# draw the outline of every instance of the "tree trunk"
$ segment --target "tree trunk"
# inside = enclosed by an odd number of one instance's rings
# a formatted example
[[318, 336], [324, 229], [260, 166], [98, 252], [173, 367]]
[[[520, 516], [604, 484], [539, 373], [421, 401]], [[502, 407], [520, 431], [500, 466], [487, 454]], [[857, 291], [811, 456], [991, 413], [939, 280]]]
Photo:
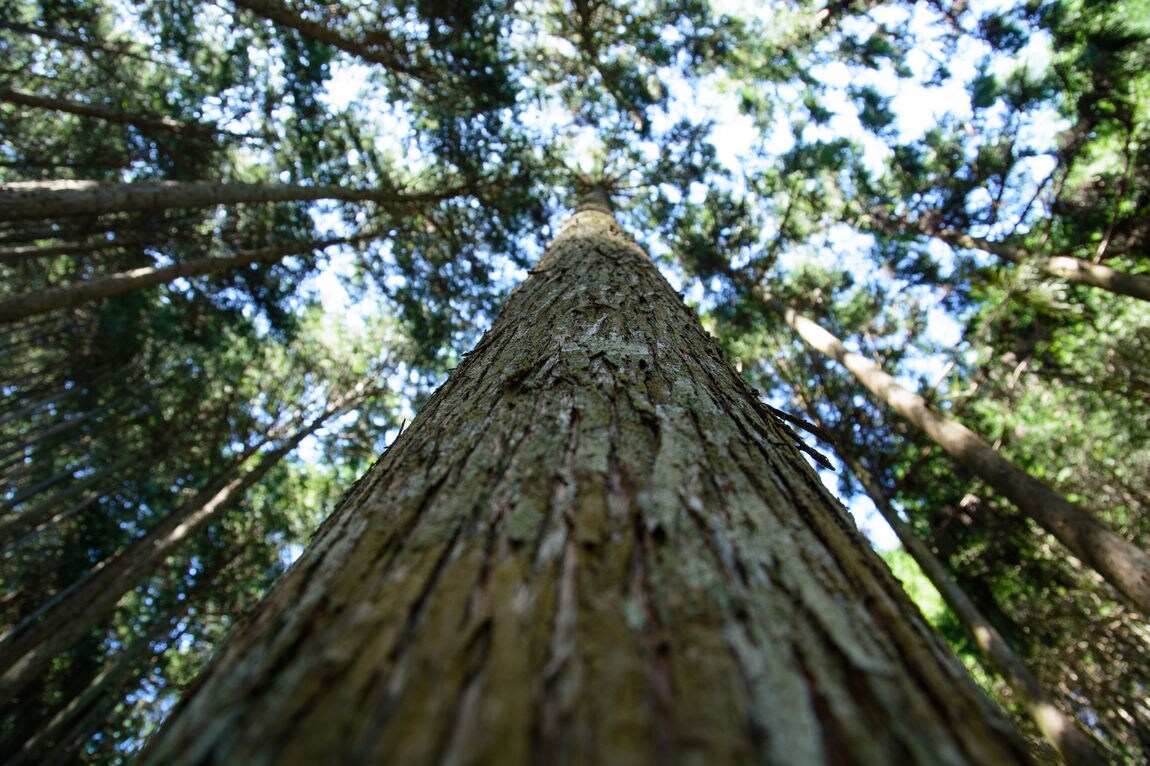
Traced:
[[1040, 732], [1068, 766], [1084, 766], [1103, 763], [1103, 759], [1074, 719], [1060, 710], [1047, 690], [989, 620], [985, 618], [965, 592], [950, 578], [944, 566], [896, 513], [876, 480], [854, 457], [843, 456], [844, 462], [863, 486], [879, 512], [891, 527], [907, 553], [916, 561], [923, 573], [934, 586], [991, 667], [1005, 682]]
[[85, 495], [82, 506], [102, 496], [102, 492], [89, 493], [89, 490], [99, 486], [108, 478], [118, 477], [123, 470], [141, 462], [152, 456], [141, 454], [128, 454], [109, 465], [72, 483], [64, 489], [50, 495], [34, 505], [16, 513], [6, 515], [0, 523], [0, 554], [19, 546], [24, 538], [71, 514], [59, 512], [64, 507], [77, 508], [75, 501]]
[[602, 197], [582, 204], [486, 335], [398, 440], [358, 483], [251, 620], [240, 628], [143, 758], [145, 763], [593, 763], [1004, 764], [1025, 761], [1024, 748], [950, 657], [750, 387], [738, 377], [643, 251], [618, 227]]
[[113, 239], [102, 238], [92, 242], [65, 242], [54, 245], [37, 246], [33, 245], [26, 245], [0, 249], [0, 263], [18, 263], [43, 258], [65, 255], [78, 256], [84, 254], [98, 253], [105, 250], [120, 249], [133, 246], [154, 244], [171, 239], [167, 236], [156, 236], [128, 237]]
[[[1004, 680], [1043, 736], [1068, 766], [1085, 766], [1102, 762], [1097, 750], [1073, 718], [1060, 711], [1049, 693], [1000, 633], [949, 575], [944, 565], [893, 508], [884, 489], [872, 473], [848, 450], [836, 448], [836, 454], [860, 483], [880, 514], [895, 533], [903, 548], [914, 560], [938, 592], [981, 653], [986, 663]], [[800, 392], [799, 396], [803, 410], [823, 431], [832, 432], [831, 427], [820, 418], [817, 409]], [[845, 434], [839, 431], [834, 434], [840, 441]]]
[[1074, 282], [1104, 289], [1113, 293], [1150, 301], [1150, 276], [1124, 273], [1105, 265], [1074, 257], [1061, 255], [1048, 256], [1034, 254], [1022, 248], [999, 242], [973, 237], [964, 233], [947, 229], [941, 229], [934, 232], [934, 236], [955, 247], [982, 250], [1020, 265], [1031, 263], [1046, 274]]
[[196, 583], [170, 615], [155, 621], [112, 656], [83, 692], [69, 699], [60, 700], [61, 706], [42, 719], [34, 734], [25, 738], [19, 734], [0, 743], [0, 749], [11, 754], [7, 766], [22, 766], [29, 764], [69, 763], [74, 761], [75, 753], [98, 729], [99, 723], [122, 700], [125, 693], [149, 673], [161, 653], [156, 650], [155, 643], [161, 642], [171, 645], [178, 636], [172, 636], [172, 630], [177, 629], [185, 614], [210, 586], [213, 573]]
[[[895, 219], [895, 223], [938, 239], [952, 247], [983, 251], [1019, 265], [1032, 264], [1044, 273], [1069, 281], [1100, 288], [1113, 293], [1150, 301], [1150, 276], [1120, 272], [1108, 266], [1069, 256], [1036, 254], [1018, 246], [971, 236], [963, 232], [931, 225], [926, 221], [906, 222]], [[889, 218], [881, 219], [890, 222]]]
[[1144, 613], [1150, 613], [1150, 555], [1107, 527], [1081, 508], [1004, 457], [968, 428], [932, 410], [923, 398], [904, 388], [872, 361], [848, 350], [838, 338], [740, 275], [730, 272], [758, 301], [781, 316], [808, 345], [840, 364], [881, 401], [923, 431], [962, 465], [1003, 495], [1040, 526], [1064, 544], [1072, 553], [1097, 572]]
[[292, 29], [306, 36], [358, 57], [364, 61], [382, 65], [392, 72], [426, 79], [430, 74], [425, 68], [412, 60], [403, 40], [395, 40], [384, 27], [376, 27], [363, 31], [371, 33], [372, 41], [350, 39], [321, 23], [307, 19], [297, 10], [290, 7], [280, 0], [233, 0], [234, 4], [270, 21], [277, 25]]
[[10, 87], [0, 87], [0, 101], [31, 107], [73, 114], [121, 124], [131, 125], [143, 129], [159, 130], [179, 135], [191, 134], [206, 137], [230, 134], [211, 124], [182, 122], [166, 116], [156, 116], [125, 112], [105, 106], [40, 95], [20, 88]]
[[94, 568], [83, 578], [0, 638], [0, 699], [14, 700], [37, 679], [54, 657], [78, 641], [113, 610], [121, 598], [181, 545], [262, 478], [304, 439], [341, 411], [351, 399], [343, 399], [300, 428], [283, 444], [263, 454], [253, 468], [237, 475], [221, 487], [217, 485], [203, 491], [175, 511], [155, 528]]
[[25, 24], [14, 23], [10, 21], [0, 21], [0, 29], [7, 29], [21, 34], [37, 36], [43, 39], [53, 40], [68, 46], [94, 53], [128, 57], [153, 64], [162, 65], [168, 63], [146, 55], [147, 48], [125, 41], [90, 40], [55, 29]]
[[203, 181], [158, 181], [123, 183], [83, 180], [53, 180], [49, 181], [25, 181], [0, 184], [0, 221], [5, 221], [125, 212], [157, 211], [171, 208], [328, 199], [347, 201], [392, 202], [396, 203], [438, 201], [462, 192], [458, 189], [424, 193], [399, 191], [392, 189], [358, 189], [333, 186], [307, 186], [287, 184], [222, 183]]
[[0, 324], [15, 322], [30, 316], [64, 308], [168, 282], [178, 278], [221, 274], [255, 263], [274, 263], [288, 256], [303, 254], [333, 246], [362, 241], [375, 235], [367, 235], [349, 238], [334, 238], [305, 242], [296, 242], [254, 250], [241, 251], [232, 256], [202, 258], [162, 267], [144, 267], [29, 293], [0, 298]]
[[17, 511], [20, 505], [69, 479], [74, 479], [76, 473], [89, 467], [82, 463], [70, 465], [46, 477], [38, 479], [34, 484], [23, 486], [13, 492], [12, 496], [0, 503], [0, 518]]
[[[13, 454], [26, 454], [28, 450], [42, 443], [78, 428], [86, 422], [115, 410], [118, 407], [126, 403], [135, 403], [127, 396], [121, 396], [99, 406], [33, 431], [18, 432], [0, 446], [0, 457], [6, 457]], [[31, 424], [34, 429], [38, 424]]]

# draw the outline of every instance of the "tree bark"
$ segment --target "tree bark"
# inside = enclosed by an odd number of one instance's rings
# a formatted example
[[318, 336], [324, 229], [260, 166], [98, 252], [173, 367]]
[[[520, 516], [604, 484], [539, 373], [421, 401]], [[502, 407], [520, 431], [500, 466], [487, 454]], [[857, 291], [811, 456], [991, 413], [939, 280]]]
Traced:
[[[860, 483], [880, 514], [894, 532], [906, 552], [911, 556], [951, 610], [956, 619], [977, 646], [985, 661], [1004, 680], [1039, 731], [1068, 766], [1086, 766], [1104, 762], [1093, 744], [1074, 719], [1058, 708], [1048, 691], [1000, 633], [949, 575], [945, 566], [894, 509], [882, 485], [860, 460], [847, 450], [836, 448], [835, 453]], [[823, 431], [832, 431], [806, 397], [797, 391], [804, 411]]]
[[875, 363], [858, 354], [848, 351], [840, 340], [814, 322], [737, 273], [728, 272], [757, 300], [783, 318], [808, 345], [840, 364], [881, 401], [924, 432], [962, 465], [983, 480], [1066, 546], [1072, 553], [1097, 572], [1144, 613], [1150, 613], [1150, 555], [1104, 525], [1079, 506], [1014, 464], [965, 426], [932, 410], [923, 398], [901, 386]]
[[558, 235], [528, 280], [513, 293], [492, 328], [396, 442], [358, 483], [251, 620], [242, 626], [142, 759], [149, 764], [268, 763], [608, 763], [1003, 764], [1026, 761], [1023, 747], [938, 641], [751, 388], [734, 372], [640, 247], [619, 228], [601, 200], [580, 210]]
[[917, 563], [924, 574], [936, 589], [990, 666], [1005, 682], [1040, 732], [1068, 766], [1085, 766], [1104, 763], [1097, 750], [1073, 718], [1061, 710], [1043, 685], [995, 627], [979, 610], [963, 590], [951, 579], [944, 566], [893, 509], [879, 484], [857, 459], [840, 454], [846, 465], [863, 486], [879, 512], [891, 527], [905, 550]]
[[156, 211], [181, 207], [201, 207], [217, 205], [332, 199], [352, 202], [363, 201], [387, 203], [434, 202], [463, 193], [461, 188], [453, 188], [438, 192], [407, 192], [391, 189], [359, 189], [334, 186], [306, 186], [290, 184], [226, 183], [202, 181], [155, 181], [132, 183], [121, 183], [85, 180], [54, 180], [0, 183], [0, 221], [6, 221], [126, 212]]
[[360, 236], [291, 243], [254, 250], [241, 251], [232, 256], [200, 258], [164, 267], [142, 267], [114, 274], [0, 299], [0, 324], [16, 322], [27, 317], [59, 309], [69, 308], [88, 302], [168, 282], [181, 277], [217, 275], [257, 263], [266, 264], [277, 262], [287, 256], [303, 254], [333, 246], [366, 240], [375, 235]]

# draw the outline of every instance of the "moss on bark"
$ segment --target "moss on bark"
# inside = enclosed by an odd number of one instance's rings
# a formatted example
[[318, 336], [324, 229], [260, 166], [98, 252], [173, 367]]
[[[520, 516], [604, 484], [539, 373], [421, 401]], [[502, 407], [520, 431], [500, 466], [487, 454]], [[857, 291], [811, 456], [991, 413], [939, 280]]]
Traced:
[[734, 372], [642, 250], [601, 209], [584, 209], [563, 229], [527, 282], [513, 293], [495, 325], [383, 458], [363, 477], [255, 617], [241, 628], [148, 752], [149, 763], [573, 763], [1006, 764], [1025, 760], [1023, 748], [924, 624], [898, 586], [756, 395]]

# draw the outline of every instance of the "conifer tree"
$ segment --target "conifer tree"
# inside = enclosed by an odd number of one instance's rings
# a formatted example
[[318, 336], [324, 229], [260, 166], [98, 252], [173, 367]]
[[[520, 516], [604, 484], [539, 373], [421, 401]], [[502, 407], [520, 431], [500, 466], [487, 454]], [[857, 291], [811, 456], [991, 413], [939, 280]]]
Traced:
[[253, 619], [239, 631], [145, 756], [145, 763], [221, 763], [302, 760], [507, 763], [681, 760], [825, 763], [1013, 763], [1027, 760], [1020, 744], [953, 665], [802, 458], [794, 437], [736, 374], [641, 249], [616, 223], [602, 187], [589, 193], [488, 332], [395, 444], [355, 487]]

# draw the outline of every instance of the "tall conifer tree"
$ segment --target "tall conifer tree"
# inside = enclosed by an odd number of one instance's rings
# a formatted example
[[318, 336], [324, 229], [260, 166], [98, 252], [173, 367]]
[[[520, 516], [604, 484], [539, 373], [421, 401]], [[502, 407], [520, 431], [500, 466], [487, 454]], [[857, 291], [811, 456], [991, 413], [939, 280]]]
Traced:
[[365, 762], [576, 763], [701, 761], [705, 762], [1005, 764], [1025, 761], [1025, 751], [936, 642], [895, 583], [802, 458], [793, 436], [733, 370], [644, 252], [615, 222], [602, 189], [588, 195], [486, 335], [395, 444], [357, 485], [253, 619], [241, 628], [144, 760], [148, 763]]

